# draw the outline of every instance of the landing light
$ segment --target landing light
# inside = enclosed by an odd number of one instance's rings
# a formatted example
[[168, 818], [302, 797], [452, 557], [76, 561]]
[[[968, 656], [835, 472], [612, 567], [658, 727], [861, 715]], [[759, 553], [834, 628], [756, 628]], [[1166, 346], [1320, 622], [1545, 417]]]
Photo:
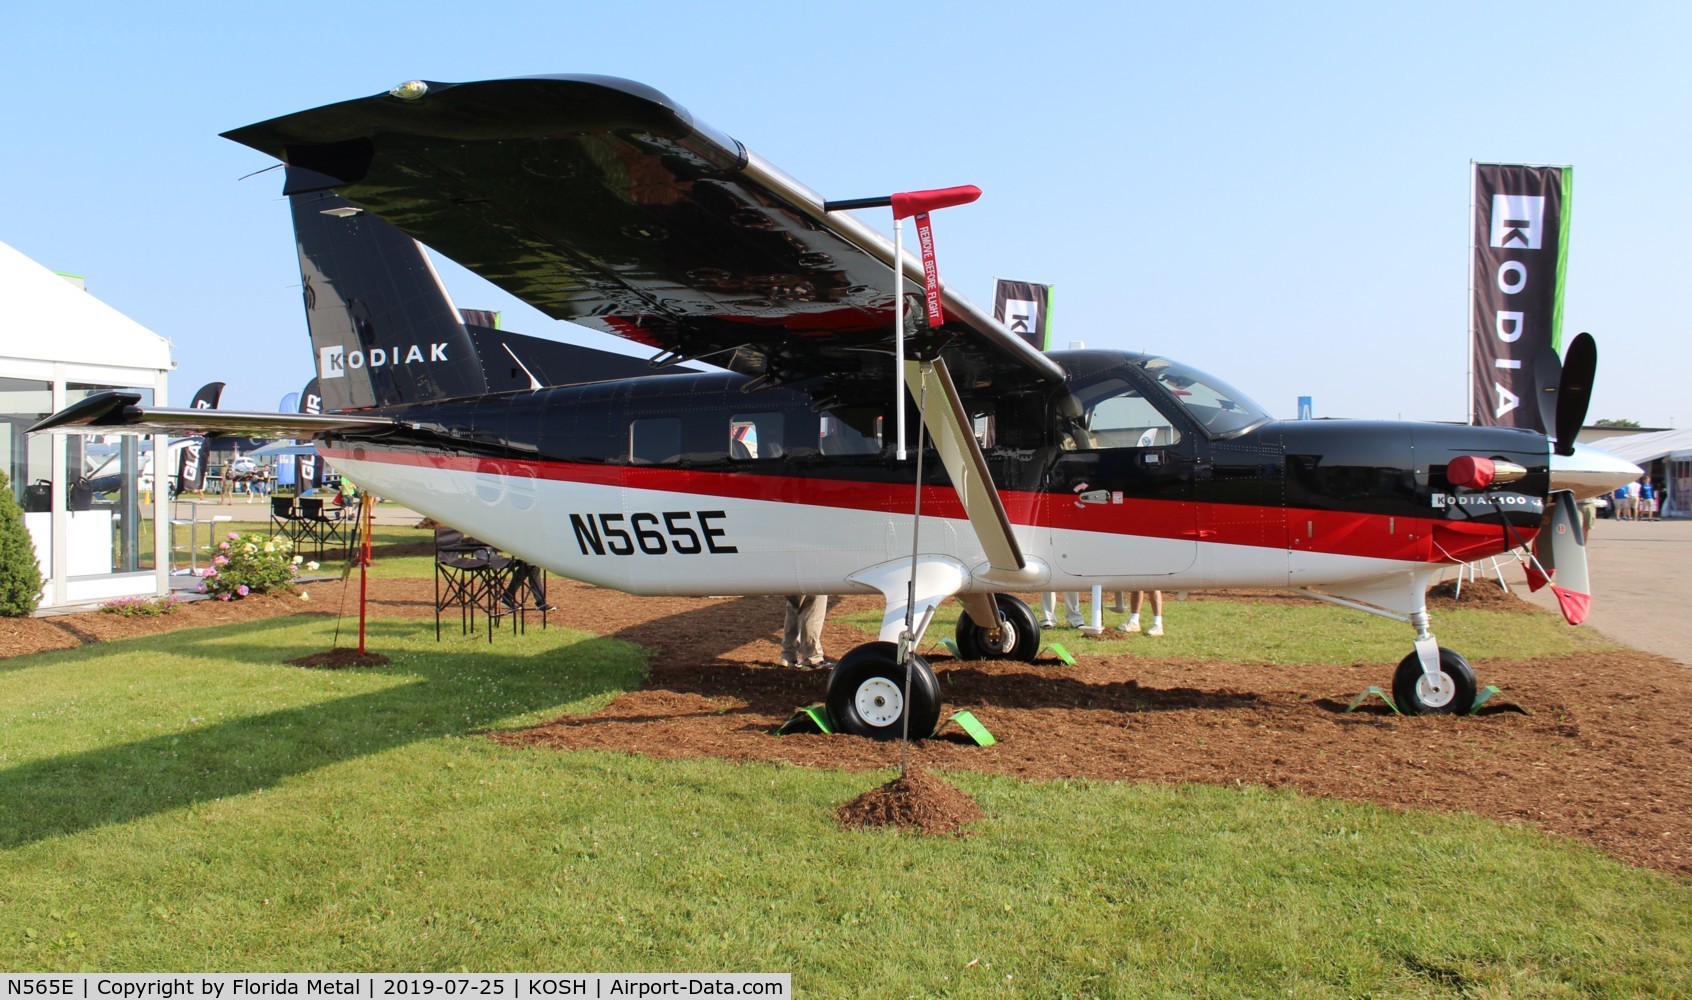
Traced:
[[417, 100], [424, 96], [429, 91], [426, 83], [420, 80], [411, 80], [392, 88], [389, 92], [390, 96], [404, 100]]

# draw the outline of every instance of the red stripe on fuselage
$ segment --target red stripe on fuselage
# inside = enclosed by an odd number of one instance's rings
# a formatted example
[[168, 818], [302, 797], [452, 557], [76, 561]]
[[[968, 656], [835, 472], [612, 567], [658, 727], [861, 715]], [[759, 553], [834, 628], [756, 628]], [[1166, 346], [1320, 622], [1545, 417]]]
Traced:
[[[999, 491], [1008, 517], [1014, 525], [1258, 547], [1285, 548], [1293, 551], [1435, 563], [1471, 561], [1507, 551], [1514, 544], [1497, 524], [1303, 508], [1125, 498], [1120, 503], [1084, 504], [1069, 494]], [[666, 466], [637, 466], [386, 451], [360, 446], [320, 449], [327, 458], [630, 489], [910, 515], [914, 494], [908, 484], [680, 469]], [[967, 515], [953, 488], [932, 486], [922, 489], [922, 513], [937, 517], [966, 520]], [[1517, 528], [1521, 542], [1532, 541], [1535, 530]]]

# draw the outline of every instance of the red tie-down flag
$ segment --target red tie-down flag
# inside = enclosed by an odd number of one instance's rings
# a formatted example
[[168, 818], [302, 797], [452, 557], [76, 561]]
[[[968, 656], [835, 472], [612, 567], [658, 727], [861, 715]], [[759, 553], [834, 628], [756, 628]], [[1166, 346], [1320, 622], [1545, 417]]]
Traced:
[[946, 188], [896, 193], [888, 197], [842, 200], [825, 202], [825, 211], [832, 211], [891, 206], [896, 220], [914, 216], [918, 234], [924, 273], [927, 316], [930, 327], [936, 327], [944, 323], [930, 216], [931, 211], [973, 202], [981, 196], [980, 188], [971, 184]]
[[891, 196], [891, 206], [896, 219], [914, 216], [919, 242], [925, 281], [925, 292], [928, 324], [933, 329], [944, 323], [930, 216], [931, 211], [973, 202], [981, 196], [981, 190], [972, 184], [947, 188], [897, 193]]
[[[826, 212], [891, 206], [894, 214], [894, 253], [893, 260], [895, 291], [894, 315], [895, 323], [895, 358], [901, 362], [905, 357], [904, 312], [902, 301], [903, 261], [901, 220], [909, 216], [916, 216], [925, 281], [925, 295], [927, 318], [930, 328], [938, 328], [944, 321], [929, 213], [935, 210], [972, 202], [980, 197], [981, 190], [972, 184], [948, 188], [903, 192], [885, 197], [830, 201], [823, 203]], [[894, 407], [897, 418], [896, 458], [902, 462], [906, 457], [905, 407], [901, 405], [904, 395], [903, 377], [896, 363], [894, 378]]]

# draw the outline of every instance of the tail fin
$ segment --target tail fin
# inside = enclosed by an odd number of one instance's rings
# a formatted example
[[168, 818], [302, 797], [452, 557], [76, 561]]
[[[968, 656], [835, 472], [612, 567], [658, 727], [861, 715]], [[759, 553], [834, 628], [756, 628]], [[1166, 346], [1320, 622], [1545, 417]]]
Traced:
[[490, 391], [475, 343], [420, 245], [407, 235], [334, 194], [321, 192], [290, 196], [307, 317], [326, 412], [483, 394]]

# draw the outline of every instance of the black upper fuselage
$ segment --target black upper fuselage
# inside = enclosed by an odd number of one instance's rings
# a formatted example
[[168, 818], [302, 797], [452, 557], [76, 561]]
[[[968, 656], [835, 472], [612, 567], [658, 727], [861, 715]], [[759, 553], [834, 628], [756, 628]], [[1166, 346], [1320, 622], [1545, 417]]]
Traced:
[[[1537, 527], [1549, 483], [1546, 439], [1531, 432], [1429, 423], [1344, 420], [1270, 421], [1220, 435], [1208, 430], [1165, 388], [1143, 370], [1144, 356], [1098, 350], [1054, 354], [1071, 376], [1062, 388], [976, 403], [977, 427], [989, 469], [1016, 522], [1043, 521], [1038, 496], [1104, 493], [1123, 499], [1177, 501], [1200, 510], [1220, 505], [1249, 510], [1305, 511]], [[409, 426], [381, 438], [381, 449], [548, 463], [659, 467], [780, 479], [909, 484], [917, 462], [895, 462], [888, 405], [818, 407], [825, 390], [792, 387], [743, 392], [748, 379], [730, 372], [657, 376], [407, 405], [383, 410]], [[1155, 408], [1167, 424], [1148, 444], [1075, 440], [1073, 413], [1066, 417], [1063, 396], [1081, 397], [1105, 381], [1130, 385], [1126, 394]], [[1527, 477], [1504, 488], [1470, 496], [1452, 488], [1443, 475], [1447, 463], [1465, 455], [1508, 460], [1529, 470]], [[922, 465], [925, 482], [943, 486], [947, 472], [931, 455]], [[913, 446], [918, 421], [909, 421]], [[1194, 537], [1207, 537], [1199, 522]]]

